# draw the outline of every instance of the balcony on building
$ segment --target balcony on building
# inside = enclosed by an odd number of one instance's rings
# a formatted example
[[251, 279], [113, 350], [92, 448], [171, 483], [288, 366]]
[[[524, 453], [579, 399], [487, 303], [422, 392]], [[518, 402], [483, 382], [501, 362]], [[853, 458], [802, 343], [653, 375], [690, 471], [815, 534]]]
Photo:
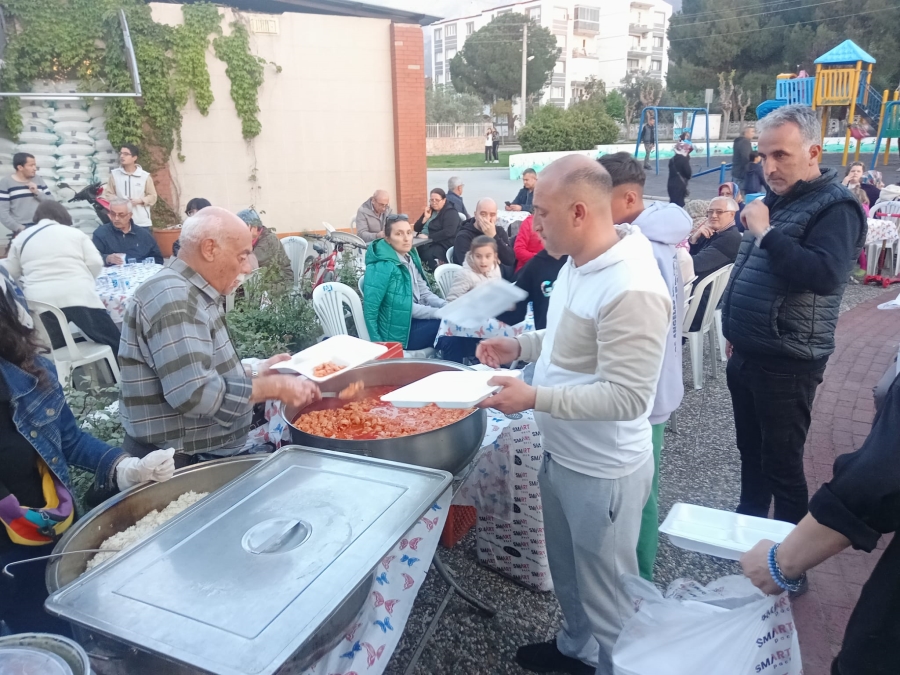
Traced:
[[643, 35], [649, 33], [651, 29], [651, 25], [644, 23], [632, 22], [629, 23], [629, 33], [635, 35]]
[[596, 36], [599, 32], [599, 26], [600, 10], [596, 7], [580, 5], [576, 5], [574, 9], [574, 25], [573, 30], [574, 34], [591, 37]]
[[639, 58], [648, 56], [650, 53], [650, 47], [647, 45], [643, 45], [637, 46], [633, 45], [628, 47], [628, 53], [627, 51], [629, 57], [635, 57]]
[[650, 0], [633, 0], [630, 4], [630, 8], [641, 9], [651, 9], [655, 7], [654, 3]]

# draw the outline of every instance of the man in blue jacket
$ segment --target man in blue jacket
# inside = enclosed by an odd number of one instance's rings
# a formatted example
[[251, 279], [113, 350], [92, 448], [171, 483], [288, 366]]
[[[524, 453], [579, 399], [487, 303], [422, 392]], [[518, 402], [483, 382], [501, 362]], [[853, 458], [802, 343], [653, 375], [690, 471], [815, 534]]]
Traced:
[[822, 379], [828, 357], [835, 349], [834, 334], [843, 293], [866, 236], [867, 222], [858, 202], [841, 183], [834, 169], [819, 167], [822, 150], [818, 118], [809, 107], [794, 105], [777, 109], [757, 123], [759, 149], [769, 190], [765, 198], [748, 203], [741, 215], [746, 229], [723, 301], [723, 329], [731, 351], [726, 377], [732, 398], [738, 447], [741, 458], [741, 494], [737, 513], [766, 517], [774, 496], [774, 518], [797, 524], [807, 513], [808, 494], [802, 459], [815, 391]]

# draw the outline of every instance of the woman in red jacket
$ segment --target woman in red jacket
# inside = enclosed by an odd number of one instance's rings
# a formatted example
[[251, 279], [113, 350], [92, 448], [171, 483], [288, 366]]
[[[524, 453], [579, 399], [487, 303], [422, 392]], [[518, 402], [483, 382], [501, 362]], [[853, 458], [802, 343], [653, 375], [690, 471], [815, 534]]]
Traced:
[[516, 260], [515, 272], [518, 273], [521, 268], [532, 258], [544, 248], [543, 242], [539, 235], [533, 231], [533, 216], [529, 215], [521, 224], [515, 240], [514, 249]]

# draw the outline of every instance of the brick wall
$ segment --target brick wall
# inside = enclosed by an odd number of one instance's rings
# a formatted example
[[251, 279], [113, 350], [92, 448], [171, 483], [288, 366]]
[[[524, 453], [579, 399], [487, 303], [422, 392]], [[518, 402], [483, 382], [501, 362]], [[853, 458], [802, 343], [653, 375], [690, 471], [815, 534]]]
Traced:
[[417, 25], [391, 24], [391, 58], [396, 179], [395, 204], [398, 212], [410, 214], [411, 219], [419, 216], [427, 202], [427, 184], [424, 50], [422, 29]]

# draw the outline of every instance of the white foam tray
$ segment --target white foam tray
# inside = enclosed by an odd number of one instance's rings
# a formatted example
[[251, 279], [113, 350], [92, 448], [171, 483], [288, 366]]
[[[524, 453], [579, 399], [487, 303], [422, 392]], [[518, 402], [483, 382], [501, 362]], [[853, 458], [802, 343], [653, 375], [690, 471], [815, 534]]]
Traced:
[[[349, 369], [354, 368], [377, 358], [387, 351], [386, 345], [377, 344], [346, 335], [337, 335], [293, 355], [291, 360], [277, 364], [273, 369], [283, 373], [292, 374], [298, 373], [317, 383], [325, 382]], [[325, 377], [319, 377], [312, 375], [315, 367], [329, 361], [345, 368]]]
[[767, 539], [779, 543], [794, 529], [795, 525], [785, 522], [738, 514], [731, 512], [682, 503], [675, 503], [658, 531], [667, 535], [675, 546], [685, 549], [731, 560], [739, 560], [742, 554], [748, 551], [761, 540]]
[[461, 326], [475, 327], [514, 307], [516, 303], [528, 297], [526, 292], [515, 285], [502, 279], [495, 279], [480, 285], [436, 311], [438, 317]]
[[501, 370], [455, 371], [440, 371], [382, 396], [380, 400], [392, 403], [395, 407], [410, 408], [419, 408], [433, 403], [442, 408], [471, 408], [503, 388], [486, 384], [493, 376], [521, 377], [521, 371], [499, 369]]

